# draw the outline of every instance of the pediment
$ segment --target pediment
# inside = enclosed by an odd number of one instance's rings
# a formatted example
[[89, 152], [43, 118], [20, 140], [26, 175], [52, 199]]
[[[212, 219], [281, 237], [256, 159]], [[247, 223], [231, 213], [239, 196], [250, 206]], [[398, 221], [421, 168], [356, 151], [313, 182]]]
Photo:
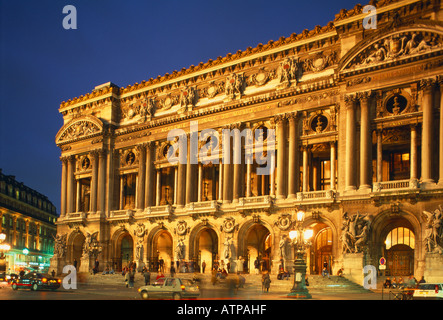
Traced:
[[361, 41], [342, 58], [339, 64], [340, 73], [345, 74], [349, 72], [363, 72], [367, 69], [377, 69], [407, 63], [429, 57], [443, 54], [443, 27], [438, 24], [434, 24], [422, 23], [390, 29], [384, 29]]
[[84, 116], [73, 119], [63, 126], [59, 131], [56, 136], [56, 144], [58, 145], [62, 144], [92, 137], [99, 135], [103, 132], [103, 123], [97, 118], [93, 116]]

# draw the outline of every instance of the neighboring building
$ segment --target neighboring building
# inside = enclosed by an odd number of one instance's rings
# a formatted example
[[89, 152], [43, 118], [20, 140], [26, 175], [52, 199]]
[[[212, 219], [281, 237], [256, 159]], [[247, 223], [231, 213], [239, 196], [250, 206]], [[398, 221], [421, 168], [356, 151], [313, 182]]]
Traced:
[[47, 271], [53, 254], [54, 244], [54, 240], [57, 232], [55, 222], [57, 218], [56, 208], [48, 199], [47, 197], [17, 181], [14, 176], [3, 174], [0, 168], [0, 215], [1, 221], [0, 228], [0, 232], [6, 235], [5, 243], [9, 244], [11, 248], [6, 254], [6, 270], [14, 271], [18, 271], [22, 268], [30, 268]]
[[[333, 273], [344, 267], [346, 276], [360, 282], [364, 264], [378, 266], [381, 256], [387, 259], [386, 274], [442, 277], [441, 230], [437, 223], [443, 201], [443, 42], [442, 5], [440, 1], [370, 1], [377, 9], [377, 29], [365, 29], [364, 20], [368, 15], [360, 4], [349, 10], [342, 9], [330, 23], [242, 51], [123, 88], [110, 83], [96, 87], [91, 93], [60, 103], [64, 124], [55, 138], [62, 154], [61, 215], [57, 222], [58, 243], [52, 265], [59, 270], [76, 259], [82, 271], [89, 271], [97, 257], [101, 268], [112, 267], [119, 269], [134, 260], [156, 268], [161, 257], [167, 267], [175, 260], [195, 267], [206, 261], [208, 271], [221, 260], [231, 263], [232, 270], [249, 270], [259, 255], [264, 269], [275, 273], [282, 261], [291, 271], [293, 255], [288, 236], [295, 220], [294, 214], [301, 206], [306, 212], [305, 227], [313, 228], [312, 246], [307, 251], [308, 273], [320, 273], [325, 260]], [[173, 145], [183, 151], [187, 140], [190, 158], [199, 153], [198, 162], [168, 162]], [[223, 162], [221, 149], [235, 159], [240, 155], [241, 163]], [[243, 158], [253, 143], [256, 152], [251, 162]], [[268, 165], [276, 168], [267, 174], [258, 173]], [[232, 136], [221, 143], [223, 130]], [[201, 161], [207, 154], [212, 163]], [[248, 129], [256, 140], [249, 140]], [[194, 141], [196, 132], [203, 137]]]

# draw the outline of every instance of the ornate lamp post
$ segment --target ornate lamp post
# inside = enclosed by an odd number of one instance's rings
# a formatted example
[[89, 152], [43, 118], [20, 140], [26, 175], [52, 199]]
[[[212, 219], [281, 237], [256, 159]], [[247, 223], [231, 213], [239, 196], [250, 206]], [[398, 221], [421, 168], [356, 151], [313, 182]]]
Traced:
[[299, 209], [296, 214], [295, 230], [291, 230], [289, 233], [289, 236], [292, 242], [294, 249], [294, 283], [293, 287], [287, 297], [308, 299], [312, 297], [309, 292], [307, 288], [305, 282], [306, 268], [306, 262], [304, 257], [305, 251], [311, 244], [310, 239], [313, 235], [313, 229], [305, 229], [303, 226], [305, 216], [305, 212], [301, 209]]

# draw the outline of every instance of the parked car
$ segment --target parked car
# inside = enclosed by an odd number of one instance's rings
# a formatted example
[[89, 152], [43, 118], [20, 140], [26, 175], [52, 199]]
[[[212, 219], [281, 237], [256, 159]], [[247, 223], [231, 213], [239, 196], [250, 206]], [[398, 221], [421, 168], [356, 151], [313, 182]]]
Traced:
[[173, 299], [178, 300], [184, 298], [196, 298], [200, 295], [200, 291], [198, 286], [188, 279], [174, 278], [165, 278], [163, 283], [155, 283], [152, 285], [143, 286], [138, 289], [142, 299], [148, 299], [152, 298], [161, 299]]
[[11, 284], [12, 290], [16, 290], [20, 288], [28, 288], [34, 291], [42, 289], [48, 289], [55, 290], [59, 288], [61, 284], [61, 280], [48, 275], [34, 272], [31, 272], [12, 280]]
[[413, 295], [413, 299], [415, 300], [422, 299], [443, 299], [443, 284], [441, 283], [422, 283], [418, 285], [418, 286], [415, 290]]

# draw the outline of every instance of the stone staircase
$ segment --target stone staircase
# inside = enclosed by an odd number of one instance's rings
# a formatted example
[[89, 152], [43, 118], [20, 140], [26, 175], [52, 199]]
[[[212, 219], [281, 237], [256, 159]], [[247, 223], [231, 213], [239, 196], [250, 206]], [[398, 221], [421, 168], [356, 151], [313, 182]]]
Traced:
[[[309, 284], [308, 289], [311, 293], [327, 294], [342, 293], [369, 293], [370, 291], [355, 283], [343, 277], [336, 276], [324, 277], [320, 275], [308, 275]], [[85, 284], [96, 284], [119, 286], [125, 286], [124, 277], [119, 273], [111, 275], [103, 275], [101, 273], [94, 275], [84, 274], [79, 276], [79, 282]], [[204, 274], [178, 273], [177, 277], [192, 279], [195, 275], [199, 278], [202, 286], [209, 288], [213, 288], [226, 287], [228, 284], [228, 280], [220, 280], [214, 285], [211, 284], [211, 275], [208, 273]], [[271, 274], [271, 285], [270, 290], [274, 292], [290, 292], [293, 286], [293, 276], [291, 275], [288, 280], [278, 280], [276, 275]], [[261, 291], [261, 283], [262, 275], [248, 274], [242, 274], [245, 279], [244, 290], [250, 290]], [[135, 287], [139, 287], [144, 285], [144, 278], [141, 273], [137, 273], [135, 277]], [[156, 280], [157, 273], [151, 273], [151, 283]], [[229, 279], [234, 279], [235, 275], [230, 275]]]
[[[308, 289], [311, 293], [316, 292], [324, 294], [331, 293], [369, 293], [370, 291], [355, 283], [343, 277], [336, 276], [324, 277], [320, 275], [308, 275], [308, 280], [309, 284]], [[271, 291], [277, 291], [288, 292], [292, 289], [294, 280], [292, 276], [287, 280], [278, 280], [275, 275], [271, 275]], [[246, 275], [246, 288], [254, 288], [261, 291], [261, 275]]]

